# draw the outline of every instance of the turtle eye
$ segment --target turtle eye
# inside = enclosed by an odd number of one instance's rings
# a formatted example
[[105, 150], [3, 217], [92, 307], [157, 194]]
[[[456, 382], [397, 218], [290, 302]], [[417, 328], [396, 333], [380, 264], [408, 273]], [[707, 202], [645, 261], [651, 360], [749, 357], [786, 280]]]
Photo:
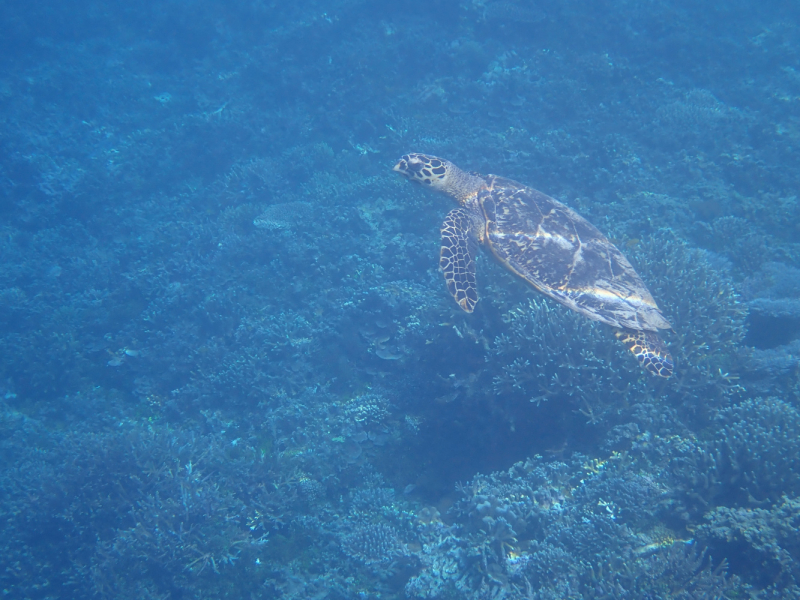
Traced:
[[419, 176], [420, 172], [423, 170], [423, 166], [421, 163], [415, 162], [413, 163], [408, 163], [407, 166], [408, 171], [412, 173], [416, 176]]

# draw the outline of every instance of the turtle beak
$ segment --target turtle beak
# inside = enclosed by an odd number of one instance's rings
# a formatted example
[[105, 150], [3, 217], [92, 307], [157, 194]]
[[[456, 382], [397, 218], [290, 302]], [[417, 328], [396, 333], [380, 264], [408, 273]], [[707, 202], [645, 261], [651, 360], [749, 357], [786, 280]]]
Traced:
[[405, 156], [398, 160], [398, 161], [393, 168], [393, 171], [398, 172], [398, 173], [407, 177], [409, 176], [409, 165]]

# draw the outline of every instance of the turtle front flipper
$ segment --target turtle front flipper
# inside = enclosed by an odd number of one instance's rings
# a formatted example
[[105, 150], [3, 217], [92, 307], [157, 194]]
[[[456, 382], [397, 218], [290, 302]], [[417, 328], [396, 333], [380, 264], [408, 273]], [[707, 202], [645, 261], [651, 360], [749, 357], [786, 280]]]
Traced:
[[657, 333], [643, 330], [639, 331], [628, 329], [620, 329], [615, 332], [616, 337], [635, 355], [641, 367], [653, 375], [665, 378], [671, 377], [674, 370], [673, 360], [664, 342]]
[[449, 212], [444, 221], [441, 228], [441, 236], [442, 244], [440, 252], [440, 267], [444, 275], [449, 291], [461, 308], [467, 313], [471, 313], [479, 299], [477, 291], [475, 257], [478, 241], [474, 223], [468, 211], [462, 208], [458, 208]]

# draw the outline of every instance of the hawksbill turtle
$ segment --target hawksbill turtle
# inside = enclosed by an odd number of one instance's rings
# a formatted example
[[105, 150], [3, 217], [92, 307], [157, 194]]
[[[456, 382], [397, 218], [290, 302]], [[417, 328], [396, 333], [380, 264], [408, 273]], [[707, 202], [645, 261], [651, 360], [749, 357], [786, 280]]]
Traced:
[[476, 252], [480, 245], [487, 247], [499, 262], [548, 297], [590, 318], [612, 326], [618, 339], [635, 355], [641, 367], [652, 374], [666, 379], [673, 374], [674, 364], [667, 347], [659, 335], [659, 330], [671, 328], [646, 286], [627, 259], [601, 232], [573, 210], [546, 194], [509, 179], [493, 175], [482, 176], [463, 171], [447, 160], [429, 155], [413, 153], [402, 156], [394, 167], [395, 171], [412, 180], [453, 197], [461, 205], [448, 213], [441, 228], [440, 264], [450, 293], [465, 312], [472, 313], [479, 299], [476, 284]]

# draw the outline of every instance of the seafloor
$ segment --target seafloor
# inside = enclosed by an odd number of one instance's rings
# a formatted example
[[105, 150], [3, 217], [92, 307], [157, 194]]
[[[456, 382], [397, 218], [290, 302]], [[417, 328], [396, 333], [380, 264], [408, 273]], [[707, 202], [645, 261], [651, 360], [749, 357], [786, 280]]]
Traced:
[[[433, 0], [425, 2], [38, 1], [0, 4], [0, 588], [3, 598], [214, 599], [798, 599], [800, 589], [800, 6], [789, 2]], [[441, 155], [467, 169], [511, 177], [558, 197], [590, 220], [627, 253], [675, 329], [666, 337], [677, 362], [675, 378], [647, 377], [610, 331], [539, 296], [484, 255], [477, 266], [482, 299], [472, 316], [458, 310], [438, 272], [439, 224], [452, 204], [400, 179], [390, 167], [410, 150]]]

